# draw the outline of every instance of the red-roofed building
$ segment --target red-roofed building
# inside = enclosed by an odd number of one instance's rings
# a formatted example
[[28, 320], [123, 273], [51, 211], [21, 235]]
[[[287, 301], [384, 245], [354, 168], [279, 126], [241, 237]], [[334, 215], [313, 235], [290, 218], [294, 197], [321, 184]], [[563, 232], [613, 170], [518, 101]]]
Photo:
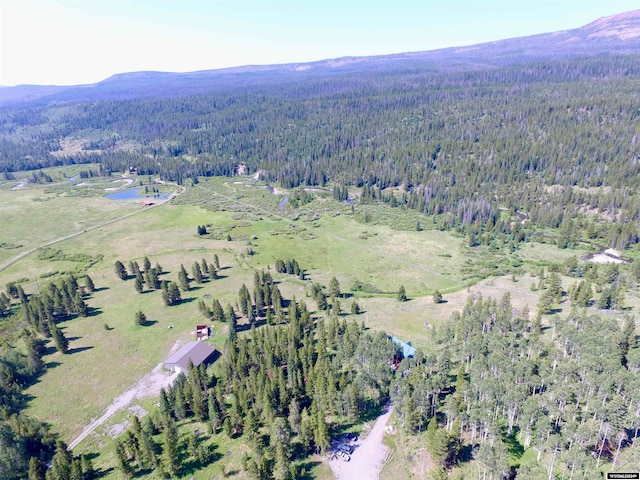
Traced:
[[196, 328], [195, 333], [198, 340], [202, 339], [206, 339], [209, 338], [210, 334], [210, 330], [208, 326], [206, 325], [197, 325]]

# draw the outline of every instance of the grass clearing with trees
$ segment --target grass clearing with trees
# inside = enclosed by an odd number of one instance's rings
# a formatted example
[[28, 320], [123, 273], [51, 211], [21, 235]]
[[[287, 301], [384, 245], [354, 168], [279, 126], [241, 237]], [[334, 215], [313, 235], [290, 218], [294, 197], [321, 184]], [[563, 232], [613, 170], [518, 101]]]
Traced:
[[[0, 272], [0, 283], [18, 282], [28, 295], [36, 292], [35, 277], [40, 288], [60, 276], [52, 272], [76, 271], [79, 278], [88, 272], [97, 288], [85, 299], [90, 308], [89, 317], [74, 317], [59, 324], [69, 343], [70, 354], [63, 355], [50, 349], [42, 359], [49, 365], [45, 374], [24, 392], [31, 397], [26, 413], [46, 421], [69, 442], [115, 398], [162, 361], [177, 342], [188, 342], [197, 323], [209, 323], [198, 309], [199, 300], [219, 300], [224, 309], [229, 304], [236, 306], [241, 285], [251, 286], [256, 268], [271, 272], [285, 299], [305, 300], [313, 310], [316, 304], [310, 297], [312, 283], [330, 285], [334, 276], [340, 287], [340, 318], [363, 323], [373, 331], [386, 331], [420, 348], [430, 348], [442, 321], [461, 309], [470, 295], [498, 298], [509, 291], [514, 309], [534, 313], [542, 291], [530, 287], [541, 283], [536, 274], [540, 267], [563, 262], [577, 252], [547, 244], [525, 243], [511, 255], [494, 255], [485, 247], [468, 248], [464, 236], [433, 228], [434, 222], [424, 217], [422, 229], [399, 230], [370, 219], [383, 219], [389, 207], [382, 205], [367, 206], [369, 219], [363, 223], [361, 210], [320, 195], [301, 207], [277, 207], [282, 196], [272, 195], [266, 189], [241, 185], [229, 186], [215, 177], [187, 190], [178, 200], [58, 242], [43, 254], [32, 253]], [[134, 203], [116, 202], [98, 196], [80, 199], [57, 196], [43, 202], [33, 201], [49, 187], [30, 185], [28, 191], [0, 189], [4, 212], [21, 211], [36, 204], [36, 216], [51, 225], [52, 231], [30, 240], [25, 249], [63, 235], [70, 224], [68, 207], [75, 204], [75, 221], [91, 227], [143, 208]], [[182, 292], [182, 300], [177, 306], [165, 307], [160, 291], [145, 285], [143, 293], [136, 293], [131, 270], [127, 280], [118, 279], [113, 264], [119, 259], [128, 271], [131, 260], [142, 266], [144, 257], [162, 267], [161, 279], [176, 281], [182, 264], [192, 279], [192, 264], [204, 259], [213, 264], [215, 254], [220, 260], [219, 278], [198, 284], [192, 280], [190, 290]], [[223, 458], [195, 474], [195, 479], [225, 473], [241, 478], [243, 441], [216, 434], [208, 441]], [[113, 426], [129, 420], [131, 412], [123, 411], [98, 430], [107, 437], [91, 436], [78, 448], [101, 451], [94, 465], [104, 469], [115, 464], [115, 450], [107, 432]], [[304, 272], [304, 279], [275, 272], [276, 260], [295, 258]], [[480, 279], [468, 275], [481, 274], [488, 259], [501, 258], [498, 266], [514, 274]], [[229, 324], [214, 321], [210, 343], [224, 352]], [[219, 191], [213, 203], [188, 204], [189, 195], [202, 196], [202, 192]], [[311, 459], [312, 478], [330, 478], [326, 465]], [[16, 242], [28, 232], [25, 224], [10, 231], [7, 241]], [[394, 459], [382, 476], [407, 466], [404, 460]], [[396, 297], [401, 284], [406, 290], [407, 301], [399, 302]], [[134, 315], [144, 311], [146, 324], [137, 326]], [[362, 313], [350, 316], [350, 303], [357, 302]], [[153, 399], [136, 402], [151, 411], [154, 405]], [[567, 291], [574, 280], [562, 275], [563, 288]], [[433, 292], [443, 292], [443, 301], [434, 304]], [[193, 422], [185, 422], [180, 433], [197, 427]], [[638, 305], [636, 295], [630, 291], [628, 305]], [[412, 225], [414, 212], [407, 212], [406, 225]], [[78, 262], [73, 259], [97, 258], [95, 263]], [[200, 235], [197, 226], [204, 225], [208, 233]], [[94, 205], [87, 214], [85, 205]]]

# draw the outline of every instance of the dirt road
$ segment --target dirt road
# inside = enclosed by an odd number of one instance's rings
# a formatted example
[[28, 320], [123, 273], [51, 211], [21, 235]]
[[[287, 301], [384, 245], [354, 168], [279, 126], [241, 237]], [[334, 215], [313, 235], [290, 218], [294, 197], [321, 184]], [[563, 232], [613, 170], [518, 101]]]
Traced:
[[74, 448], [88, 436], [117, 412], [131, 405], [134, 399], [156, 396], [160, 395], [160, 390], [172, 384], [178, 375], [177, 373], [169, 373], [162, 370], [162, 363], [160, 363], [148, 374], [139, 381], [130, 389], [115, 399], [107, 408], [101, 417], [95, 420], [85, 427], [80, 435], [70, 442], [68, 449], [71, 450]]
[[177, 186], [178, 190], [165, 199], [147, 207], [114, 219], [89, 227], [81, 231], [75, 232], [68, 235], [51, 240], [37, 246], [21, 253], [12, 258], [8, 259], [5, 263], [0, 264], [0, 272], [40, 249], [75, 237], [98, 229], [106, 226], [129, 218], [168, 203], [175, 197], [184, 192], [185, 188]]
[[354, 446], [354, 450], [351, 456], [351, 460], [347, 462], [336, 458], [328, 462], [337, 480], [377, 480], [379, 473], [383, 466], [388, 454], [388, 448], [382, 442], [384, 435], [384, 429], [393, 411], [393, 407], [388, 407], [386, 411], [378, 418], [366, 438], [358, 441]]

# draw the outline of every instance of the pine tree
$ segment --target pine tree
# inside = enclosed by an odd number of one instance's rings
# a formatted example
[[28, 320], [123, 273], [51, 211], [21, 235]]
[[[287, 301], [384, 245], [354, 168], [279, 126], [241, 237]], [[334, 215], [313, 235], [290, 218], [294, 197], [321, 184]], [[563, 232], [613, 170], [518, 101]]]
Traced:
[[127, 272], [124, 264], [120, 261], [119, 260], [115, 262], [114, 267], [116, 275], [122, 280], [126, 280], [127, 278]]
[[330, 440], [328, 428], [325, 418], [321, 411], [318, 409], [316, 414], [315, 421], [314, 441], [316, 446], [317, 452], [324, 455], [330, 443]]
[[329, 295], [332, 297], [337, 298], [341, 296], [341, 293], [339, 281], [334, 277], [332, 277], [329, 283]]
[[202, 270], [198, 262], [194, 262], [194, 263], [192, 267], [192, 271], [194, 279], [197, 283], [202, 283], [203, 281], [203, 277]]
[[145, 314], [141, 311], [137, 311], [135, 315], [135, 321], [136, 325], [142, 326], [146, 325], [146, 323], [147, 319]]
[[50, 321], [48, 325], [56, 348], [58, 351], [64, 354], [68, 353], [69, 349], [68, 341], [61, 330], [54, 322]]
[[220, 267], [219, 258], [217, 254], [214, 254], [214, 264], [216, 269], [219, 270], [220, 270]]
[[180, 291], [178, 287], [175, 282], [170, 282], [168, 288], [168, 292], [170, 301], [170, 305], [176, 305], [180, 303], [182, 299]]
[[245, 284], [243, 283], [240, 289], [239, 293], [239, 297], [240, 307], [243, 315], [249, 315], [249, 309], [251, 305], [251, 299], [249, 291]]
[[138, 439], [142, 462], [142, 467], [148, 469], [154, 469], [158, 467], [158, 461], [156, 453], [156, 447], [151, 434], [148, 430], [143, 428], [140, 432]]
[[189, 290], [190, 288], [190, 281], [189, 279], [186, 271], [183, 264], [181, 264], [179, 273], [178, 274], [178, 280], [180, 285], [180, 289], [185, 292]]
[[129, 264], [129, 272], [130, 272], [135, 275], [136, 275], [141, 272], [138, 264], [136, 261], [130, 261]]
[[351, 305], [351, 313], [352, 315], [356, 315], [360, 314], [360, 307], [358, 303], [354, 301], [353, 301]]
[[76, 291], [73, 300], [73, 312], [82, 317], [86, 317], [88, 313], [88, 307], [86, 303], [83, 299], [79, 291]]
[[224, 311], [220, 303], [217, 299], [212, 300], [211, 318], [214, 320], [221, 321], [219, 322], [224, 322], [225, 320], [225, 316]]
[[171, 299], [168, 288], [168, 283], [164, 281], [163, 280], [161, 288], [162, 292], [162, 298], [165, 305], [168, 306], [172, 305], [171, 300]]
[[143, 269], [145, 273], [151, 269], [151, 263], [148, 257], [146, 255], [143, 259]]
[[83, 471], [84, 480], [93, 480], [96, 476], [96, 474], [91, 458], [84, 454], [81, 454], [80, 458], [82, 471]]
[[69, 480], [84, 480], [84, 476], [83, 473], [81, 460], [78, 458], [74, 458], [71, 463], [71, 469], [70, 473]]
[[149, 285], [148, 285], [150, 288], [157, 289], [161, 288], [161, 282], [158, 274], [155, 268], [152, 268], [148, 271], [150, 272], [149, 279]]
[[132, 478], [134, 471], [133, 467], [130, 463], [127, 457], [124, 445], [120, 440], [116, 440], [115, 446], [116, 448], [116, 456], [119, 469], [125, 478], [128, 479]]
[[208, 411], [209, 425], [212, 433], [216, 434], [222, 423], [222, 417], [221, 412], [216, 400], [214, 393], [210, 389], [207, 404], [208, 408], [207, 409]]
[[403, 302], [407, 301], [407, 297], [406, 292], [404, 285], [401, 285], [397, 294], [397, 299], [399, 302]]
[[433, 294], [433, 300], [434, 304], [438, 304], [442, 302], [443, 298], [441, 293], [439, 290], [435, 290]]
[[177, 426], [173, 420], [169, 420], [164, 426], [163, 450], [162, 459], [162, 463], [164, 471], [171, 476], [173, 476], [178, 472], [180, 467], [179, 458], [179, 444], [178, 446], [179, 439]]
[[229, 326], [228, 338], [231, 345], [235, 345], [237, 338], [237, 319], [234, 311], [232, 306], [228, 304], [227, 313], [227, 318]]
[[32, 456], [29, 461], [28, 480], [45, 480], [46, 465], [37, 458]]
[[87, 292], [91, 293], [95, 291], [95, 285], [93, 281], [89, 275], [86, 275], [85, 278], [85, 285]]
[[201, 261], [202, 272], [204, 276], [209, 276], [209, 267], [207, 262], [205, 258], [204, 257]]
[[434, 462], [441, 466], [445, 466], [448, 455], [448, 436], [445, 430], [438, 428], [437, 420], [435, 416], [431, 418], [431, 419], [428, 425], [426, 436], [428, 449]]

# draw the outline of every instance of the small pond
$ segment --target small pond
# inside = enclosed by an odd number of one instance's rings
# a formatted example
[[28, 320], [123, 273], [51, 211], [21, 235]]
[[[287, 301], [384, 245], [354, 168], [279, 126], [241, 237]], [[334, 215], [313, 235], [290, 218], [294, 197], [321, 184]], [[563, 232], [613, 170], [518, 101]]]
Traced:
[[142, 188], [135, 188], [122, 191], [106, 195], [104, 197], [115, 200], [136, 200], [140, 201], [151, 200], [159, 200], [168, 198], [172, 192], [168, 192], [158, 193], [153, 194], [144, 196], [139, 196], [139, 194], [142, 190]]

